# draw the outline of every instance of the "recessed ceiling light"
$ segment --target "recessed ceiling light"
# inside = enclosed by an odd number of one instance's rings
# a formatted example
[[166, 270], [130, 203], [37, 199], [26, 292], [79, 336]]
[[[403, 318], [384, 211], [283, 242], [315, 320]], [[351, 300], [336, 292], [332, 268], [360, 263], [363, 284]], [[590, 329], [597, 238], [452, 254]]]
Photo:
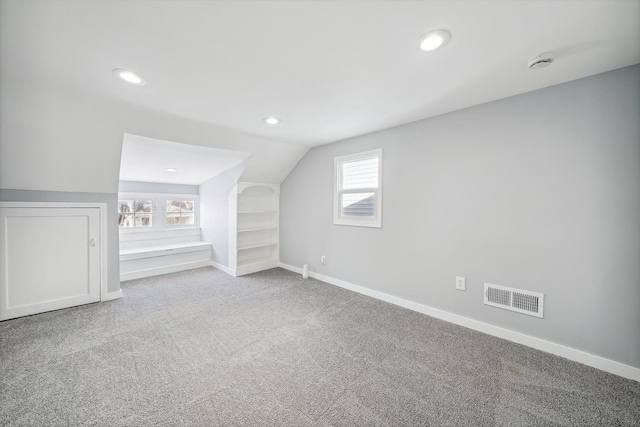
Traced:
[[176, 168], [166, 168], [165, 171], [170, 172], [176, 172], [179, 170]]
[[143, 77], [136, 73], [128, 70], [122, 69], [114, 69], [113, 72], [116, 76], [128, 83], [133, 85], [142, 86], [146, 85], [146, 81]]
[[267, 124], [272, 125], [278, 124], [280, 121], [278, 118], [271, 116], [263, 119]]
[[451, 36], [449, 32], [445, 30], [437, 30], [428, 33], [422, 36], [419, 40], [419, 45], [421, 50], [429, 52], [435, 50], [444, 46], [448, 43], [451, 38]]

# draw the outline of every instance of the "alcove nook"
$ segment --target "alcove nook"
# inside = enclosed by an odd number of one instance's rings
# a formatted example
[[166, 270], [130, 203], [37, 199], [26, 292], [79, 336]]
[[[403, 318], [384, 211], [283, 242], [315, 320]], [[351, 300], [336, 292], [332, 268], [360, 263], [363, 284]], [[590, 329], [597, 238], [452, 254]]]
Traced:
[[250, 153], [199, 146], [162, 140], [129, 134], [124, 135], [118, 194], [118, 211], [120, 274], [121, 280], [128, 280], [218, 264], [224, 270], [232, 273], [234, 269], [228, 270], [228, 241], [235, 241], [236, 233], [229, 228], [227, 201], [246, 165]]

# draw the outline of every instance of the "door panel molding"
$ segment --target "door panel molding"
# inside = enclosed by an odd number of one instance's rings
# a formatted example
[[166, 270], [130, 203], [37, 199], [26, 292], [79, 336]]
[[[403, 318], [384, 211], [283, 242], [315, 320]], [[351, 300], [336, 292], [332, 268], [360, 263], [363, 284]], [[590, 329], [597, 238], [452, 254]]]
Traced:
[[102, 203], [25, 202], [0, 202], [0, 320], [8, 319], [53, 310], [94, 302], [107, 300], [107, 205]]

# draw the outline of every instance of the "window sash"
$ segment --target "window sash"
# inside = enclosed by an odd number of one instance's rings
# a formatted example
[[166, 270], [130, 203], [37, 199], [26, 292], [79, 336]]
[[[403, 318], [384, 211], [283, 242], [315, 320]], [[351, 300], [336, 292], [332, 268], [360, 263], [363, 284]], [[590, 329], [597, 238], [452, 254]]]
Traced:
[[[381, 228], [382, 182], [382, 149], [338, 157], [334, 158], [334, 224], [371, 227]], [[376, 159], [376, 170], [373, 172], [371, 165], [361, 164], [352, 166], [350, 171], [368, 171], [359, 179], [369, 186], [357, 187], [358, 177], [345, 179], [345, 165], [352, 163], [361, 162], [372, 159]], [[346, 195], [354, 194], [371, 194], [367, 197], [347, 205], [343, 204]], [[370, 196], [373, 202], [364, 202], [361, 207], [356, 206], [349, 211], [348, 207], [364, 201]], [[369, 207], [374, 211], [369, 215], [358, 215], [357, 211], [366, 212]], [[376, 186], [372, 187], [371, 177], [372, 173], [377, 174]], [[348, 188], [345, 188], [345, 181], [349, 181]]]
[[[371, 188], [370, 183], [375, 180], [375, 188], [379, 187], [378, 177], [379, 169], [379, 157], [375, 155], [349, 160], [341, 161], [339, 165], [340, 177], [338, 190], [359, 190], [365, 188]], [[375, 160], [374, 164], [372, 164], [371, 160]], [[347, 171], [351, 173], [346, 174]]]
[[[152, 193], [119, 193], [118, 198], [118, 227], [120, 232], [129, 233], [139, 233], [186, 229], [197, 229], [199, 226], [199, 196], [194, 194], [174, 194]], [[181, 209], [177, 212], [180, 215], [175, 225], [166, 224], [167, 217], [166, 202], [173, 200], [178, 200]], [[143, 211], [134, 212], [136, 202], [145, 202], [151, 200], [150, 212]], [[122, 212], [120, 201], [127, 201], [131, 203], [131, 212]], [[120, 227], [122, 216], [130, 216], [131, 227]], [[152, 226], [145, 226], [137, 225], [147, 220], [144, 218], [148, 218]], [[188, 209], [191, 204], [192, 210]]]
[[[197, 207], [197, 200], [192, 198], [171, 198], [165, 200], [165, 217], [164, 225], [173, 229], [178, 228], [189, 228], [196, 227], [197, 219], [196, 213]], [[170, 207], [178, 208], [177, 209], [169, 211]]]
[[[376, 217], [376, 205], [378, 196], [378, 192], [368, 191], [362, 192], [341, 192], [339, 195], [339, 210], [341, 218], [358, 219], [358, 220], [366, 218], [373, 219]], [[345, 204], [345, 201], [349, 199], [343, 196], [348, 196], [350, 195], [361, 195], [361, 198], [354, 198], [349, 204]]]
[[118, 198], [118, 225], [119, 229], [146, 229], [153, 228], [153, 221], [154, 199], [147, 197], [142, 197], [138, 198]]

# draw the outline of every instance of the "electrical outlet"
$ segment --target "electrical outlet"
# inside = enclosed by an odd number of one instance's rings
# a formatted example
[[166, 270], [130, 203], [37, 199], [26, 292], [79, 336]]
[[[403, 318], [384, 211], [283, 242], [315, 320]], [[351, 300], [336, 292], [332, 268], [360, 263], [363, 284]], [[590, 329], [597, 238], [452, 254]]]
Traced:
[[465, 291], [466, 289], [465, 277], [457, 276], [456, 275], [456, 280], [455, 285], [456, 289]]
[[326, 258], [323, 254], [321, 257], [321, 263], [324, 265], [326, 265]]

